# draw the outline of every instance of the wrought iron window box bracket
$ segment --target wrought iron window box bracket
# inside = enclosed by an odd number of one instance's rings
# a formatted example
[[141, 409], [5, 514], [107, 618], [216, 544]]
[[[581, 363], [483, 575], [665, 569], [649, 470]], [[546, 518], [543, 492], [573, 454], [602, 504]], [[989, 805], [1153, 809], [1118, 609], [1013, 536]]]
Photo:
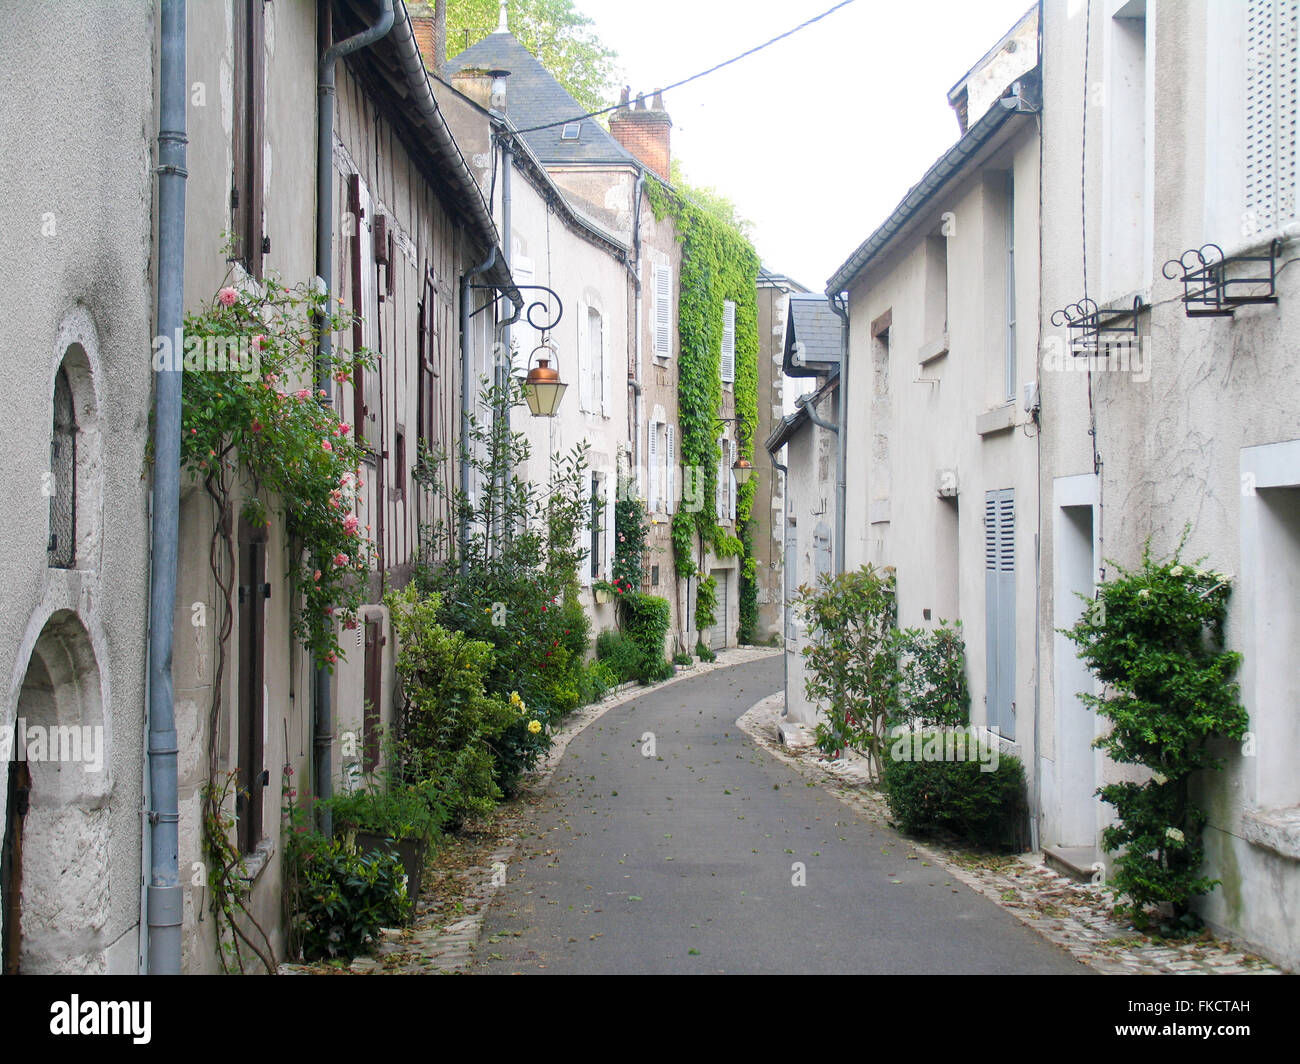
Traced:
[[1095, 301], [1085, 296], [1077, 302], [1054, 312], [1050, 319], [1053, 326], [1068, 329], [1070, 353], [1076, 357], [1091, 357], [1109, 353], [1111, 346], [1131, 346], [1138, 342], [1138, 315], [1146, 307], [1140, 295], [1134, 295], [1131, 306], [1115, 307], [1099, 307]]
[[1162, 271], [1166, 278], [1181, 280], [1185, 289], [1182, 300], [1187, 318], [1232, 316], [1240, 305], [1277, 304], [1276, 285], [1277, 264], [1282, 243], [1281, 239], [1274, 239], [1263, 254], [1243, 254], [1227, 257], [1219, 246], [1211, 243], [1196, 249], [1190, 249], [1177, 258], [1166, 261]]

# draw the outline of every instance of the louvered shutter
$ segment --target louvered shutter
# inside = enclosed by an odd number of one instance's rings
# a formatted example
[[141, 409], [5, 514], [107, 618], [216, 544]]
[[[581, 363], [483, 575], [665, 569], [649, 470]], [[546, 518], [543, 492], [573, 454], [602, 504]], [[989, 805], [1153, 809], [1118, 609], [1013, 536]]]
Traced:
[[592, 355], [590, 339], [589, 307], [579, 301], [577, 308], [578, 331], [578, 370], [580, 407], [583, 411], [592, 412], [593, 402], [591, 382], [592, 370]]
[[605, 495], [604, 532], [603, 540], [604, 548], [603, 571], [607, 578], [612, 577], [615, 548], [615, 542], [616, 519], [615, 509], [618, 478], [616, 474], [604, 478]]
[[675, 427], [669, 423], [666, 427], [665, 442], [666, 476], [666, 512], [672, 514], [675, 510]]
[[659, 472], [657, 435], [658, 429], [657, 423], [650, 421], [648, 428], [648, 508], [651, 513], [656, 512], [658, 505]]
[[1014, 489], [986, 492], [985, 523], [986, 622], [986, 678], [987, 722], [1006, 738], [1014, 738], [1015, 660], [1015, 556], [1014, 533]]
[[654, 270], [654, 309], [655, 315], [654, 352], [656, 357], [669, 358], [672, 353], [672, 311], [671, 307], [672, 287], [672, 272], [669, 266], [656, 266]]
[[737, 454], [735, 440], [730, 440], [729, 445], [727, 468], [727, 474], [729, 486], [729, 518], [734, 522], [737, 516], [737, 485], [733, 469], [735, 465]]
[[1282, 226], [1296, 216], [1297, 84], [1297, 25], [1300, 6], [1295, 0], [1248, 0], [1246, 14], [1246, 156], [1245, 177], [1246, 209], [1256, 231], [1265, 231]]
[[719, 456], [715, 481], [715, 514], [719, 521], [725, 519], [726, 514], [725, 510], [726, 486], [724, 462], [724, 457], [727, 453], [727, 439], [723, 437], [718, 440], [719, 450]]
[[721, 380], [725, 383], [733, 383], [735, 374], [735, 303], [729, 300], [724, 302], [723, 326], [720, 369], [721, 373]]
[[601, 316], [599, 320], [599, 338], [601, 355], [600, 364], [601, 368], [600, 387], [601, 391], [600, 400], [600, 413], [608, 417], [611, 412], [611, 354], [608, 342], [608, 322], [605, 316]]

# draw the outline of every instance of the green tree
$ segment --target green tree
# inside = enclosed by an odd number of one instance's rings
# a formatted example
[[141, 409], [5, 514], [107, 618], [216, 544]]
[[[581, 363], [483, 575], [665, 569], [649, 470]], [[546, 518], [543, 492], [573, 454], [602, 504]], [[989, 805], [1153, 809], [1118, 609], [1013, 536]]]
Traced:
[[[615, 52], [604, 44], [593, 30], [594, 22], [575, 8], [573, 0], [511, 0], [509, 11], [510, 31], [587, 111], [595, 111], [607, 106], [617, 72]], [[449, 59], [494, 32], [498, 23], [498, 0], [446, 0], [447, 18], [446, 46]]]

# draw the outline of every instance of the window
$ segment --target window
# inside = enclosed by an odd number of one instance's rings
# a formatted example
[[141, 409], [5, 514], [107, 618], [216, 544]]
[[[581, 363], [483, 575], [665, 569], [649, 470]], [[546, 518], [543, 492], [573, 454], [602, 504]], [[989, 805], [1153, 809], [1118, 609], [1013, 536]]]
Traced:
[[561, 134], [561, 139], [565, 141], [576, 141], [580, 139], [581, 126], [581, 122], [565, 123]]
[[77, 427], [73, 398], [66, 367], [60, 366], [55, 382], [53, 426], [50, 467], [46, 488], [50, 501], [50, 528], [48, 544], [48, 566], [56, 568], [73, 568], [75, 564], [76, 522], [76, 505]]
[[1283, 226], [1297, 216], [1297, 24], [1300, 5], [1294, 0], [1248, 0], [1246, 16], [1245, 189], [1246, 218], [1255, 232], [1262, 233]]
[[236, 256], [256, 279], [262, 279], [263, 231], [263, 138], [265, 105], [264, 0], [237, 0], [235, 7], [234, 42], [234, 128], [232, 132], [234, 166], [231, 191], [232, 228], [236, 242]]
[[406, 484], [408, 475], [405, 431], [403, 426], [397, 425], [395, 432], [395, 444], [394, 467], [392, 471], [393, 483], [390, 498], [396, 501], [406, 501]]
[[653, 302], [654, 314], [654, 353], [656, 358], [670, 358], [672, 353], [672, 271], [670, 266], [655, 266], [653, 270], [654, 296]]
[[590, 413], [606, 414], [608, 406], [608, 388], [604, 338], [604, 322], [599, 310], [593, 307], [587, 307], [582, 326], [586, 334], [580, 338], [579, 348], [580, 400], [582, 409]]
[[673, 425], [665, 425], [665, 461], [666, 477], [665, 494], [666, 512], [672, 514], [675, 510], [676, 494], [675, 471], [675, 430]]
[[735, 312], [736, 306], [733, 301], [728, 300], [723, 303], [723, 324], [720, 367], [722, 382], [728, 384], [734, 383], [735, 373]]
[[1089, 129], [1098, 118], [1102, 136], [1101, 158], [1114, 161], [1102, 165], [1101, 183], [1100, 303], [1118, 299], [1149, 287], [1153, 240], [1153, 220], [1149, 217], [1153, 194], [1154, 142], [1150, 132], [1154, 117], [1149, 48], [1154, 52], [1154, 42], [1148, 43], [1147, 0], [1124, 0], [1105, 23], [1102, 94], [1088, 99]]

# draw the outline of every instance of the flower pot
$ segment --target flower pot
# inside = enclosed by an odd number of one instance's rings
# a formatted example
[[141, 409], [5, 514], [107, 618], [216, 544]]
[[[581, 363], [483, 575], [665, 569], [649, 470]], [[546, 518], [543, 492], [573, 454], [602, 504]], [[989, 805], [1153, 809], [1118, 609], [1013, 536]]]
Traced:
[[376, 850], [396, 855], [402, 863], [407, 880], [407, 890], [411, 905], [408, 923], [414, 918], [419, 896], [424, 862], [427, 845], [423, 839], [394, 839], [373, 833], [358, 831], [356, 835], [356, 844], [359, 851], [368, 852]]
[[595, 601], [599, 604], [606, 604], [611, 601], [612, 595], [608, 590], [598, 589], [594, 591], [595, 597]]

